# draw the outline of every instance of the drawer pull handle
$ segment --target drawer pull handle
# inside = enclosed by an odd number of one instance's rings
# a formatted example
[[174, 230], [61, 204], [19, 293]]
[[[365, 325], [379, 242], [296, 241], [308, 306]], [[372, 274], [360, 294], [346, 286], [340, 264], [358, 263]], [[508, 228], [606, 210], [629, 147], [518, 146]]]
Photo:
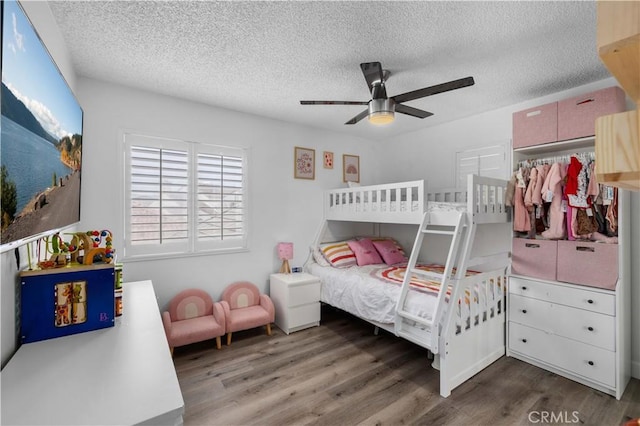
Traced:
[[592, 361], [588, 361], [588, 363], [590, 366], [594, 366], [594, 362]]
[[527, 312], [526, 308], [525, 310], [524, 308], [522, 311], [523, 314], [526, 314]]
[[588, 330], [592, 332], [593, 330], [594, 332], [594, 328], [590, 326], [589, 325]]
[[523, 344], [524, 343], [527, 343], [527, 339], [522, 339]]
[[577, 102], [576, 103], [577, 106], [588, 103], [593, 102], [596, 100], [593, 98], [590, 98]]
[[527, 287], [525, 286], [520, 287], [523, 289], [521, 290], [527, 290]]
[[536, 111], [531, 111], [525, 114], [527, 118], [534, 116], [540, 115], [543, 112], [540, 110], [534, 110]]
[[582, 246], [576, 246], [576, 250], [582, 252], [595, 252], [595, 248], [594, 247]]
[[595, 302], [591, 299], [589, 299], [586, 301], [590, 304], [593, 304]]
[[528, 248], [540, 248], [540, 245], [539, 244], [531, 243], [525, 243], [525, 247]]

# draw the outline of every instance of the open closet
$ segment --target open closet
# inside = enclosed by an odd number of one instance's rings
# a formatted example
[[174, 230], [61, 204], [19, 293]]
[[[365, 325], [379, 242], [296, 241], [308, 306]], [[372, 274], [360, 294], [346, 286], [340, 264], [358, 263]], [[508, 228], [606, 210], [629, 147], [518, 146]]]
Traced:
[[626, 110], [624, 92], [616, 86], [577, 97], [515, 113], [513, 117], [513, 166], [512, 188], [506, 198], [512, 197], [514, 233], [512, 251], [513, 255], [508, 294], [507, 354], [609, 394], [620, 399], [630, 378], [630, 235], [629, 194], [625, 191], [598, 183], [595, 172], [595, 119], [600, 116]]

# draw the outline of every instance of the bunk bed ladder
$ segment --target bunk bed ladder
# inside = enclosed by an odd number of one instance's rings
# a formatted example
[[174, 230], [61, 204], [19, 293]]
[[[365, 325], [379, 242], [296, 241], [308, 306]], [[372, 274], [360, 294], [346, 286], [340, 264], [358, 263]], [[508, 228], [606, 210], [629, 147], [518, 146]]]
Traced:
[[[430, 228], [429, 212], [425, 214], [423, 220], [417, 233], [402, 285], [402, 289], [396, 309], [395, 334], [429, 349], [435, 354], [439, 352], [438, 348], [439, 342], [439, 320], [445, 303], [446, 291], [439, 291], [432, 320], [408, 313], [404, 308], [410, 285], [412, 275], [438, 282], [441, 289], [448, 289], [460, 275], [464, 278], [466, 257], [464, 253], [460, 257], [460, 243], [469, 233], [466, 213], [460, 212], [455, 225], [446, 228], [440, 227], [436, 229]], [[442, 273], [431, 272], [416, 268], [418, 257], [426, 235], [449, 235], [451, 240], [445, 266]], [[456, 278], [453, 277], [454, 268], [457, 268]], [[467, 247], [464, 243], [464, 252]]]

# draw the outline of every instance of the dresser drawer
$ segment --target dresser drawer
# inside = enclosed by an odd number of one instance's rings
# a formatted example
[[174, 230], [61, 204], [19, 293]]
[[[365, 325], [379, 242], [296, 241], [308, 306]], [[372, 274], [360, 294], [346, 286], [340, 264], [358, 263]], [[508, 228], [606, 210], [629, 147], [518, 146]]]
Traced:
[[614, 290], [618, 279], [618, 245], [614, 244], [574, 241], [558, 241], [558, 251], [557, 280], [560, 281]]
[[615, 321], [613, 316], [606, 315], [520, 296], [514, 294], [510, 296], [508, 313], [509, 320], [524, 325], [534, 327], [547, 332], [613, 351], [615, 350]]
[[601, 348], [596, 347], [515, 323], [509, 322], [509, 348], [513, 351], [538, 360], [574, 374], [582, 376], [590, 380], [612, 387], [616, 384], [615, 376], [616, 364], [615, 353]]
[[609, 315], [615, 315], [615, 296], [613, 293], [579, 288], [575, 286], [560, 284], [548, 283], [516, 277], [510, 277], [509, 286], [509, 293], [514, 294], [577, 308]]
[[557, 141], [558, 132], [558, 102], [548, 104], [513, 113], [513, 148], [515, 149], [535, 145], [543, 144]]
[[512, 262], [511, 271], [515, 274], [549, 280], [556, 280], [557, 249], [558, 245], [557, 241], [513, 238]]
[[591, 136], [595, 135], [595, 121], [598, 117], [625, 111], [626, 107], [625, 94], [619, 87], [611, 87], [558, 102], [557, 114], [558, 118], [558, 139], [559, 141]]

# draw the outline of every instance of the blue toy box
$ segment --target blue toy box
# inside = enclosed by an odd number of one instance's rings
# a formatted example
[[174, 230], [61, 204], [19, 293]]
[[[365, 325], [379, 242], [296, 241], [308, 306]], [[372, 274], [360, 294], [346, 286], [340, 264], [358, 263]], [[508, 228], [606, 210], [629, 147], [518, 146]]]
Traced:
[[21, 280], [21, 338], [23, 343], [27, 343], [114, 326], [114, 289], [115, 279], [114, 264], [96, 264], [31, 271], [25, 271], [20, 274]]

